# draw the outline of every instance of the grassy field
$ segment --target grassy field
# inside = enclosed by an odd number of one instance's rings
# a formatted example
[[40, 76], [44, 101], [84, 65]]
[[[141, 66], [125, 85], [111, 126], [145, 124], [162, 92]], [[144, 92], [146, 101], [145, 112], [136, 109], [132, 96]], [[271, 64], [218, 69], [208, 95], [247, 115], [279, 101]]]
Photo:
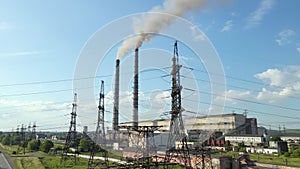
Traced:
[[74, 165], [74, 161], [70, 160], [72, 159], [65, 161], [65, 162], [62, 166], [60, 160], [61, 160], [60, 156], [45, 156], [40, 158], [40, 162], [41, 162], [45, 169], [70, 169], [68, 168], [77, 169], [86, 169], [88, 165], [87, 163], [88, 159], [79, 159], [76, 164], [77, 165]]
[[289, 158], [282, 156], [265, 155], [259, 154], [250, 154], [250, 159], [253, 160], [258, 161], [256, 162], [268, 163], [282, 165], [286, 165], [286, 161], [288, 165], [296, 166], [300, 166], [300, 158], [290, 158], [289, 156]]
[[[251, 160], [252, 160], [263, 163], [267, 163], [281, 165], [286, 165], [286, 159], [288, 164], [288, 165], [295, 166], [300, 166], [300, 158], [295, 158], [287, 157], [289, 158], [282, 156], [269, 155], [261, 154], [249, 154]], [[228, 152], [224, 153], [224, 151], [222, 154], [218, 154], [218, 155], [231, 156], [235, 158], [239, 157], [239, 153], [237, 152]]]
[[18, 157], [16, 158], [15, 158], [14, 162], [16, 169], [30, 169], [28, 168], [35, 169], [45, 169], [45, 168], [41, 162], [38, 157]]

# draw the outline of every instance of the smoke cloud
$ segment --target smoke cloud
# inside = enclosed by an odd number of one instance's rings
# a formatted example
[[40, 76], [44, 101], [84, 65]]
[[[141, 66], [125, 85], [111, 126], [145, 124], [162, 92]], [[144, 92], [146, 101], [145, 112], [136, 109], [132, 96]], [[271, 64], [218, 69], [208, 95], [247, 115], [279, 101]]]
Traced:
[[[143, 16], [140, 21], [136, 21], [133, 23], [134, 31], [136, 34], [136, 36], [130, 37], [123, 41], [122, 45], [118, 49], [117, 57], [118, 59], [123, 56], [128, 55], [129, 51], [140, 47], [144, 41], [148, 41], [151, 40], [152, 36], [163, 31], [167, 27], [169, 26], [174, 19], [171, 15], [181, 16], [190, 11], [201, 8], [208, 0], [165, 0], [162, 6], [156, 6], [151, 9], [148, 14]], [[157, 15], [153, 14], [153, 12], [171, 14], [169, 15]]]

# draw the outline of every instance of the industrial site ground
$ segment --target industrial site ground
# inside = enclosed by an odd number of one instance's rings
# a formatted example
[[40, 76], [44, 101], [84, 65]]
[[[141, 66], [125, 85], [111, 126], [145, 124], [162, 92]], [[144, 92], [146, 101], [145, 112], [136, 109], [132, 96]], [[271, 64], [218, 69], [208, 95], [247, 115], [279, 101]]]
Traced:
[[[20, 152], [17, 154], [12, 154], [12, 152], [18, 150], [18, 146], [7, 146], [0, 144], [1, 148], [5, 150], [5, 153], [9, 155], [12, 159], [14, 163], [16, 169], [58, 169], [64, 168], [81, 169], [86, 169], [88, 164], [88, 159], [80, 158], [76, 166], [72, 165], [73, 161], [67, 161], [65, 167], [60, 166], [61, 155], [50, 155], [46, 153], [40, 151], [34, 152], [28, 152], [26, 151], [25, 155]], [[289, 166], [300, 166], [300, 162], [299, 158], [284, 157], [283, 155], [278, 156], [274, 155], [254, 154], [250, 154], [250, 159], [256, 161], [260, 163], [264, 163], [281, 165], [285, 165], [287, 159]], [[212, 157], [225, 156], [239, 157], [239, 152], [212, 152]], [[179, 169], [183, 167], [177, 166], [173, 166], [169, 168]], [[87, 151], [86, 155], [90, 155]]]

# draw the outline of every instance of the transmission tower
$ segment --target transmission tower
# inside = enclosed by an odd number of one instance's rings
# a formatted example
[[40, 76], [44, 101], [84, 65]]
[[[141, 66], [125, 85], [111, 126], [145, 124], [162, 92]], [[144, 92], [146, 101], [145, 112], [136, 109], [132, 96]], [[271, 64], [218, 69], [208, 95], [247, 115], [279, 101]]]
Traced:
[[[74, 96], [74, 100], [72, 106], [71, 118], [69, 131], [68, 131], [65, 143], [62, 154], [61, 163], [61, 164], [65, 162], [69, 156], [73, 156], [74, 160], [74, 164], [76, 164], [77, 160], [78, 146], [77, 140], [76, 125], [76, 120], [77, 112], [76, 114], [77, 108], [77, 95], [75, 92]], [[70, 148], [72, 148], [76, 151], [74, 153], [70, 154], [68, 152]]]
[[26, 127], [22, 124], [20, 135], [21, 141], [21, 145], [23, 149], [23, 154], [25, 155], [26, 141], [25, 133]]
[[[181, 93], [182, 87], [180, 84], [180, 71], [181, 65], [179, 65], [179, 57], [178, 55], [177, 40], [174, 45], [174, 54], [172, 60], [172, 91], [171, 95], [172, 99], [171, 116], [168, 141], [167, 144], [167, 148], [165, 158], [165, 168], [169, 168], [168, 167], [171, 163], [170, 164], [171, 160], [173, 164], [178, 164], [182, 165], [183, 163], [186, 168], [191, 168], [191, 163], [188, 146], [187, 145], [187, 134], [185, 133], [183, 121], [182, 116], [182, 112], [183, 110], [181, 106]], [[176, 141], [180, 146], [176, 148], [175, 143], [176, 145]]]
[[[105, 133], [104, 120], [104, 109], [105, 111], [104, 104], [104, 82], [102, 79], [101, 84], [100, 92], [99, 96], [98, 115], [96, 130], [93, 140], [90, 157], [88, 163], [88, 169], [93, 169], [97, 167], [98, 166], [101, 168], [108, 168], [108, 160], [107, 151], [102, 147], [105, 147], [106, 143]], [[97, 150], [97, 144], [101, 145], [100, 146], [100, 149], [101, 155], [104, 159], [104, 162], [98, 162], [94, 161], [94, 157], [95, 153]]]
[[36, 137], [36, 126], [37, 128], [36, 123], [35, 121], [32, 126], [31, 131], [30, 140], [33, 140], [34, 139], [35, 141]]

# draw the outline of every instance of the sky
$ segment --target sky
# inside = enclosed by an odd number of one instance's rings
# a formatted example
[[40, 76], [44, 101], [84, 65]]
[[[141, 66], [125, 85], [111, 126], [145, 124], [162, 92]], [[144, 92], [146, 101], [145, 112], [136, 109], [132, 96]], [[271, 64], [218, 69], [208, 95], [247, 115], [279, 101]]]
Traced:
[[[227, 0], [201, 1], [200, 7], [193, 6], [176, 19], [170, 21], [163, 17], [156, 18], [163, 20], [161, 29], [140, 47], [140, 58], [139, 111], [141, 120], [165, 118], [169, 117], [171, 84], [170, 69], [174, 42], [178, 36], [178, 44], [181, 67], [181, 78], [184, 113], [185, 117], [211, 114], [242, 113], [247, 112], [247, 116], [257, 118], [259, 126], [278, 130], [300, 128], [299, 106], [300, 94], [300, 17], [298, 8], [300, 4], [299, 0], [255, 0], [249, 1]], [[74, 92], [78, 93], [77, 126], [80, 131], [86, 124], [91, 130], [95, 128], [100, 81], [105, 80], [105, 125], [111, 128], [115, 59], [123, 40], [127, 38], [126, 30], [133, 36], [147, 28], [147, 21], [160, 25], [145, 12], [169, 12], [163, 0], [142, 1], [134, 0], [114, 1], [76, 1], [66, 0], [42, 1], [0, 0], [0, 15], [0, 131], [12, 131], [22, 124], [28, 126], [36, 123], [39, 131], [67, 131], [70, 120]], [[131, 121], [131, 116], [133, 59], [134, 51], [130, 49], [127, 55], [121, 57], [121, 79], [120, 122]], [[194, 36], [189, 40], [183, 40], [190, 35]], [[171, 3], [171, 11], [177, 7]], [[188, 25], [188, 31], [183, 32], [177, 30], [185, 30]], [[197, 49], [191, 45], [196, 42]], [[87, 95], [92, 90], [92, 97]], [[94, 74], [83, 74], [90, 71]]]

